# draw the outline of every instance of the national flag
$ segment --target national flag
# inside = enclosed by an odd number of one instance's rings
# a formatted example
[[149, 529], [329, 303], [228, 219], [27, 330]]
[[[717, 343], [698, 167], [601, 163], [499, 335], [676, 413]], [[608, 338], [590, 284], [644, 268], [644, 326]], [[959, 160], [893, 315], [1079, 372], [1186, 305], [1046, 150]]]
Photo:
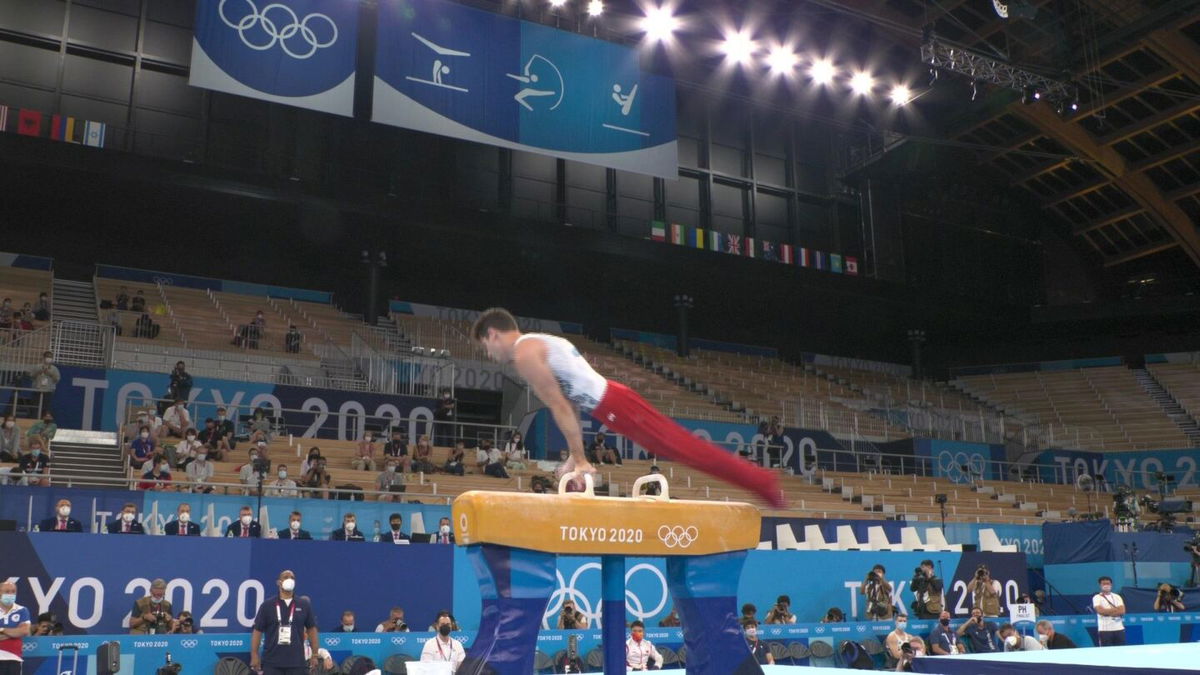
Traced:
[[52, 115], [51, 128], [51, 139], [73, 143], [77, 143], [81, 140], [76, 137], [76, 120], [74, 117], [58, 115]]
[[85, 126], [83, 144], [93, 147], [103, 147], [104, 145], [106, 130], [106, 124], [100, 122], [90, 121], [86, 121]]
[[703, 249], [706, 247], [706, 231], [702, 228], [696, 227], [693, 231], [693, 238], [688, 244], [696, 248]]
[[651, 226], [651, 239], [655, 241], [664, 242], [666, 241], [666, 226], [664, 222], [660, 221], [652, 221]]
[[830, 270], [835, 273], [843, 273], [843, 260], [841, 254], [830, 254]]
[[772, 262], [777, 262], [778, 260], [776, 249], [776, 245], [772, 242], [766, 241], [761, 241], [761, 255], [762, 259]]
[[683, 244], [684, 234], [684, 226], [676, 223], [670, 224], [670, 243], [678, 245]]
[[813, 251], [814, 268], [821, 270], [826, 268], [825, 254], [818, 250]]
[[780, 247], [780, 262], [787, 264], [793, 264], [794, 260], [794, 250], [792, 245], [788, 244], [782, 244]]
[[757, 252], [756, 247], [755, 239], [748, 236], [745, 240], [744, 255], [752, 258], [756, 257]]
[[847, 256], [845, 259], [845, 273], [848, 275], [858, 275], [858, 262], [856, 258]]
[[41, 111], [23, 109], [19, 110], [17, 133], [22, 135], [35, 136], [40, 136], [42, 131], [43, 117]]
[[742, 255], [742, 243], [740, 235], [732, 234], [728, 234], [724, 236], [726, 243], [725, 253], [737, 255]]
[[811, 254], [811, 250], [804, 247], [800, 247], [796, 263], [803, 267], [809, 267], [812, 265]]
[[722, 233], [714, 231], [709, 231], [709, 250], [716, 252], [723, 252], [725, 244], [725, 235]]

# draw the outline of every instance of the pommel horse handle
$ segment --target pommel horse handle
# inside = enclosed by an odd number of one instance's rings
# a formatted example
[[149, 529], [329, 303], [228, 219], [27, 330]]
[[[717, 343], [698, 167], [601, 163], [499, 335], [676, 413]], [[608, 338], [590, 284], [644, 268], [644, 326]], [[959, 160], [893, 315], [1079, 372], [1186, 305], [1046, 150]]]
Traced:
[[[571, 471], [565, 473], [560, 477], [558, 487], [558, 494], [562, 495], [569, 494], [579, 494], [590, 497], [595, 497], [594, 484], [594, 477], [593, 473], [582, 473], [578, 471]], [[581, 477], [584, 479], [585, 488], [581, 493], [577, 492], [570, 492], [566, 489], [571, 481]]]

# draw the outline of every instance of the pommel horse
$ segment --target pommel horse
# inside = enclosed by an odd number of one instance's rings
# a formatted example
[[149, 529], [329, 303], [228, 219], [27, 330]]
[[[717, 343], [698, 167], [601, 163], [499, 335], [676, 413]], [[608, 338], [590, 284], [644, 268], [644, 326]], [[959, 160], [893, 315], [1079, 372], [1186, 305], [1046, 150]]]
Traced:
[[[757, 547], [762, 514], [752, 504], [669, 499], [669, 487], [663, 475], [646, 475], [634, 481], [631, 498], [596, 497], [592, 477], [586, 474], [584, 492], [566, 492], [566, 485], [578, 475], [569, 472], [560, 479], [558, 495], [544, 495], [503, 492], [468, 491], [454, 501], [452, 511], [457, 546], [464, 546], [480, 583], [483, 606], [478, 634], [459, 671], [460, 675], [529, 675], [534, 672], [537, 637], [547, 604], [556, 588], [556, 556], [584, 555], [601, 557], [603, 673], [625, 675], [625, 557], [665, 557], [669, 592], [679, 611], [687, 654], [687, 675], [751, 675], [763, 673], [746, 646], [738, 620], [736, 593], [747, 550]], [[637, 496], [641, 487], [650, 481], [660, 484], [659, 496]]]

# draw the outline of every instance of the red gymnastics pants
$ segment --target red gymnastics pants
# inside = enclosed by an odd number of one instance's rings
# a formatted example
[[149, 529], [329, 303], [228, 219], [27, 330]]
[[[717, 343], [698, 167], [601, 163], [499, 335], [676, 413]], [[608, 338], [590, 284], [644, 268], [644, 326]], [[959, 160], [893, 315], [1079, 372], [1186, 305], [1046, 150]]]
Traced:
[[605, 394], [599, 404], [590, 414], [612, 431], [628, 438], [647, 449], [650, 453], [683, 463], [688, 466], [757, 494], [774, 507], [780, 508], [785, 505], [776, 474], [753, 464], [709, 442], [697, 437], [650, 405], [646, 400], [623, 384], [609, 380]]

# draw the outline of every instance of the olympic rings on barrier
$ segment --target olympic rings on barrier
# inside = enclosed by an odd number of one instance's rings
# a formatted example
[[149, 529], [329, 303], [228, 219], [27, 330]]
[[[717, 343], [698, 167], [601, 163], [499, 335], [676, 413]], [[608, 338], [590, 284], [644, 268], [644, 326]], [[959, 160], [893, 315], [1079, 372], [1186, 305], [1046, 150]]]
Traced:
[[[224, 11], [227, 0], [221, 0], [218, 9], [219, 16], [226, 25], [237, 31], [242, 42], [251, 49], [258, 51], [268, 50], [278, 44], [287, 55], [298, 60], [308, 59], [320, 49], [332, 46], [338, 39], [338, 29], [336, 23], [327, 15], [315, 12], [307, 15], [302, 19], [287, 5], [279, 3], [268, 4], [260, 12], [253, 0], [238, 0], [248, 6], [250, 12], [237, 21], [231, 21]], [[309, 25], [311, 21], [326, 21], [332, 33], [328, 40], [323, 42], [318, 39], [315, 31]], [[257, 44], [248, 39], [246, 33], [257, 27], [271, 40], [264, 44]], [[289, 40], [298, 36], [309, 48], [303, 52], [295, 52], [289, 46]], [[277, 9], [273, 19], [267, 15]], [[285, 19], [288, 23], [276, 23]]]
[[657, 535], [659, 539], [669, 548], [687, 548], [698, 538], [698, 529], [694, 526], [672, 526], [664, 525], [659, 528]]

